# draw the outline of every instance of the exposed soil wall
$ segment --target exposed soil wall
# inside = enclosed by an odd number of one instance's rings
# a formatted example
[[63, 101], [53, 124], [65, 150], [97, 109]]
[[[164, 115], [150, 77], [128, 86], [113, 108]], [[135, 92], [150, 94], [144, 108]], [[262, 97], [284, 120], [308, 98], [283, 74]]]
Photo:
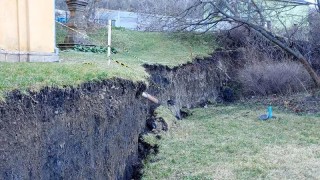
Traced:
[[150, 87], [148, 90], [159, 99], [162, 104], [169, 106], [178, 118], [181, 118], [180, 113], [180, 109], [184, 107], [189, 108], [204, 106], [213, 102], [215, 102], [220, 93], [221, 82], [224, 77], [223, 73], [217, 67], [217, 61], [212, 58], [207, 58], [203, 60], [196, 60], [192, 63], [185, 64], [178, 67], [170, 68], [166, 66], [158, 65], [145, 65], [145, 67], [151, 76], [150, 79]]
[[87, 83], [75, 88], [58, 89], [52, 88], [46, 88], [36, 93], [25, 95], [17, 91], [10, 93], [4, 102], [0, 103], [0, 179], [131, 179], [135, 165], [139, 165], [138, 152], [138, 136], [146, 130], [146, 119], [155, 106], [150, 104], [146, 99], [142, 98], [141, 93], [145, 90], [158, 98], [163, 105], [169, 105], [179, 116], [181, 107], [192, 107], [201, 106], [209, 102], [213, 102], [218, 97], [221, 77], [220, 73], [216, 68], [216, 62], [211, 58], [172, 68], [158, 65], [145, 66], [150, 75], [150, 86], [147, 90], [143, 83], [135, 83], [120, 79], [114, 79], [101, 82]]
[[38, 93], [29, 96], [23, 95], [19, 92], [14, 92], [9, 95], [6, 103], [0, 104], [0, 179], [130, 179], [133, 170], [133, 166], [138, 160], [138, 138], [145, 126], [145, 121], [148, 111], [147, 101], [139, 96], [146, 86], [140, 83], [136, 84], [125, 80], [117, 79], [96, 83], [84, 84], [78, 88], [65, 90], [57, 89], [45, 89]]

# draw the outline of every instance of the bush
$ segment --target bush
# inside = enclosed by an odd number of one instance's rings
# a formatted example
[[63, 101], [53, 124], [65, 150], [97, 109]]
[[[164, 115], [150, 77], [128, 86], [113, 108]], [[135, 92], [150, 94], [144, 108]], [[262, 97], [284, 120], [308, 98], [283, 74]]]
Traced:
[[304, 68], [300, 64], [293, 62], [271, 62], [273, 63], [259, 62], [261, 63], [252, 64], [247, 66], [241, 70], [240, 70], [238, 75], [239, 81], [242, 85], [244, 93], [247, 94], [261, 95], [278, 94], [288, 94], [305, 90], [307, 88], [309, 88], [312, 82], [311, 78]]
[[[257, 32], [249, 29], [250, 28], [242, 27], [236, 28], [226, 32], [222, 32], [217, 34], [217, 38], [221, 46], [226, 49], [243, 49], [245, 53], [243, 58], [247, 62], [254, 62], [258, 59], [262, 61], [282, 61], [283, 59], [287, 59], [293, 57], [279, 47], [275, 45]], [[279, 37], [275, 37], [280, 41], [285, 42], [285, 39]]]
[[84, 52], [100, 53], [104, 53], [107, 52], [107, 47], [99, 46], [88, 46], [76, 45], [74, 48], [75, 51]]

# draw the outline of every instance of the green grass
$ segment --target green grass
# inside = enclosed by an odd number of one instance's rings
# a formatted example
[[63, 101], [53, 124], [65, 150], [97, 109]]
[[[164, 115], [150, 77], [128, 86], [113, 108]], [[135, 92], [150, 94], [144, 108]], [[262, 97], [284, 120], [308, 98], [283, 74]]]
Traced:
[[[206, 56], [213, 51], [216, 45], [212, 34], [178, 33], [148, 32], [143, 32], [127, 30], [122, 28], [115, 28], [112, 33], [112, 47], [116, 49], [118, 53], [113, 55], [112, 59], [131, 65], [140, 65], [145, 63], [152, 64], [161, 64], [170, 66], [174, 66], [192, 61], [197, 56], [203, 57]], [[95, 44], [106, 46], [107, 34], [107, 29], [99, 29], [97, 30], [93, 30], [88, 33], [91, 38], [90, 40]], [[64, 52], [60, 54], [64, 60], [75, 60], [80, 58], [72, 58], [69, 54], [69, 52]], [[95, 57], [102, 60], [106, 59], [105, 55], [100, 55]], [[75, 52], [70, 52], [73, 57]], [[85, 57], [85, 59], [89, 60], [92, 58]]]
[[[173, 66], [190, 61], [196, 56], [207, 56], [214, 48], [214, 38], [210, 35], [197, 35], [190, 33], [169, 34], [157, 32], [139, 32], [117, 28], [113, 30], [113, 47], [119, 52], [111, 57], [114, 59], [109, 67], [106, 54], [101, 54], [87, 53], [72, 51], [65, 51], [60, 53], [61, 63], [0, 63], [0, 97], [3, 97], [6, 92], [18, 89], [23, 91], [29, 89], [34, 90], [38, 90], [45, 86], [52, 87], [74, 86], [84, 82], [111, 78], [115, 77], [127, 79], [135, 81], [145, 81], [148, 76], [144, 69], [141, 65], [145, 63], [152, 64], [156, 63]], [[104, 46], [107, 38], [106, 29], [90, 30], [89, 32], [90, 40], [95, 44]], [[66, 30], [57, 24], [56, 39], [57, 43], [63, 42]], [[120, 65], [114, 62], [118, 61], [129, 66], [129, 68]]]
[[170, 128], [174, 127], [176, 118], [169, 109], [163, 106], [159, 106], [155, 111], [155, 115], [156, 113], [158, 118], [159, 117], [163, 118], [166, 123], [167, 123], [168, 127], [168, 129], [172, 129]]
[[3, 96], [6, 92], [18, 89], [24, 91], [28, 89], [35, 91], [39, 91], [43, 86], [54, 87], [73, 86], [78, 85], [85, 82], [92, 81], [98, 81], [109, 78], [114, 77], [119, 77], [127, 79], [138, 80], [143, 80], [143, 76], [146, 76], [141, 67], [136, 67], [141, 69], [139, 74], [137, 71], [125, 71], [121, 72], [117, 70], [118, 66], [113, 64], [110, 66], [103, 62], [96, 61], [91, 63], [74, 62], [54, 63], [15, 63], [17, 64], [9, 63], [0, 63], [0, 96]]
[[178, 121], [177, 126], [168, 133], [164, 134], [162, 139], [157, 142], [159, 145], [159, 154], [156, 156], [152, 155], [146, 160], [143, 179], [315, 179], [320, 178], [320, 174], [318, 170], [320, 167], [320, 124], [319, 116], [300, 116], [284, 112], [280, 112], [276, 107], [274, 113], [278, 118], [268, 121], [259, 121], [257, 117], [265, 112], [265, 108], [255, 107], [242, 107], [235, 105], [230, 106], [210, 107], [207, 109], [197, 109], [193, 111], [194, 115], [182, 121]]

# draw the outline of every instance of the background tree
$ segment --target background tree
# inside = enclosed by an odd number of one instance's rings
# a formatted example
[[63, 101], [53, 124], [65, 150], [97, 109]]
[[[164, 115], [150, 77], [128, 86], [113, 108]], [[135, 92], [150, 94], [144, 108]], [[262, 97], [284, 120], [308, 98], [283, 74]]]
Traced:
[[[178, 28], [184, 30], [195, 30], [199, 29], [208, 31], [214, 29], [218, 24], [225, 23], [233, 27], [240, 26], [245, 26], [256, 32], [265, 38], [278, 46], [296, 58], [304, 67], [308, 72], [318, 87], [320, 87], [320, 78], [308, 62], [308, 60], [299, 47], [294, 42], [297, 32], [298, 27], [304, 27], [300, 24], [298, 24], [296, 29], [287, 27], [287, 23], [281, 22], [280, 14], [300, 5], [299, 3], [288, 3], [289, 0], [279, 0], [275, 1], [271, 0], [160, 0], [156, 1], [152, 0], [143, 0], [139, 1], [129, 0], [124, 0], [120, 1], [116, 0], [102, 0], [98, 1], [94, 0], [88, 0], [90, 1], [88, 17], [93, 16], [97, 8], [117, 9], [143, 12], [166, 15], [175, 16], [175, 21], [169, 20], [171, 22], [175, 22], [170, 24], [172, 28]], [[277, 31], [271, 31], [271, 29], [268, 25], [268, 20], [277, 21], [284, 27]], [[63, 2], [61, 2], [66, 0], [57, 0], [56, 3], [58, 7], [65, 7]], [[287, 38], [278, 38], [279, 31], [286, 32], [282, 35]], [[315, 3], [319, 10], [320, 4], [320, 0]]]
[[93, 19], [94, 19], [96, 11], [98, 7], [98, 3], [102, 1], [100, 0], [90, 0], [88, 1], [88, 5], [87, 10], [88, 8], [86, 15], [86, 17], [88, 20], [92, 18]]
[[[310, 75], [317, 87], [320, 87], [320, 78], [308, 62], [307, 59], [292, 40], [293, 39], [287, 38], [287, 39], [277, 36], [275, 32], [268, 30], [266, 23], [267, 17], [274, 20], [278, 19], [280, 13], [301, 5], [298, 3], [273, 3], [269, 1], [247, 0], [199, 0], [189, 7], [178, 16], [179, 25], [183, 24], [180, 29], [184, 30], [189, 29], [196, 29], [201, 28], [207, 30], [214, 29], [220, 22], [228, 22], [232, 27], [245, 26], [249, 28], [278, 46], [289, 54], [296, 58], [300, 62]], [[203, 17], [189, 22], [186, 20], [189, 15], [198, 11], [203, 11]]]

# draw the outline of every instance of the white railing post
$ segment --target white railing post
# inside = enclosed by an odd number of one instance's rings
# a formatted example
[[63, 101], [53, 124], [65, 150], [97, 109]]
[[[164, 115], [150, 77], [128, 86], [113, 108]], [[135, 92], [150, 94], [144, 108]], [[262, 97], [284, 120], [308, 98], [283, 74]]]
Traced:
[[108, 21], [108, 62], [109, 66], [111, 62], [111, 36], [112, 22], [110, 18]]

